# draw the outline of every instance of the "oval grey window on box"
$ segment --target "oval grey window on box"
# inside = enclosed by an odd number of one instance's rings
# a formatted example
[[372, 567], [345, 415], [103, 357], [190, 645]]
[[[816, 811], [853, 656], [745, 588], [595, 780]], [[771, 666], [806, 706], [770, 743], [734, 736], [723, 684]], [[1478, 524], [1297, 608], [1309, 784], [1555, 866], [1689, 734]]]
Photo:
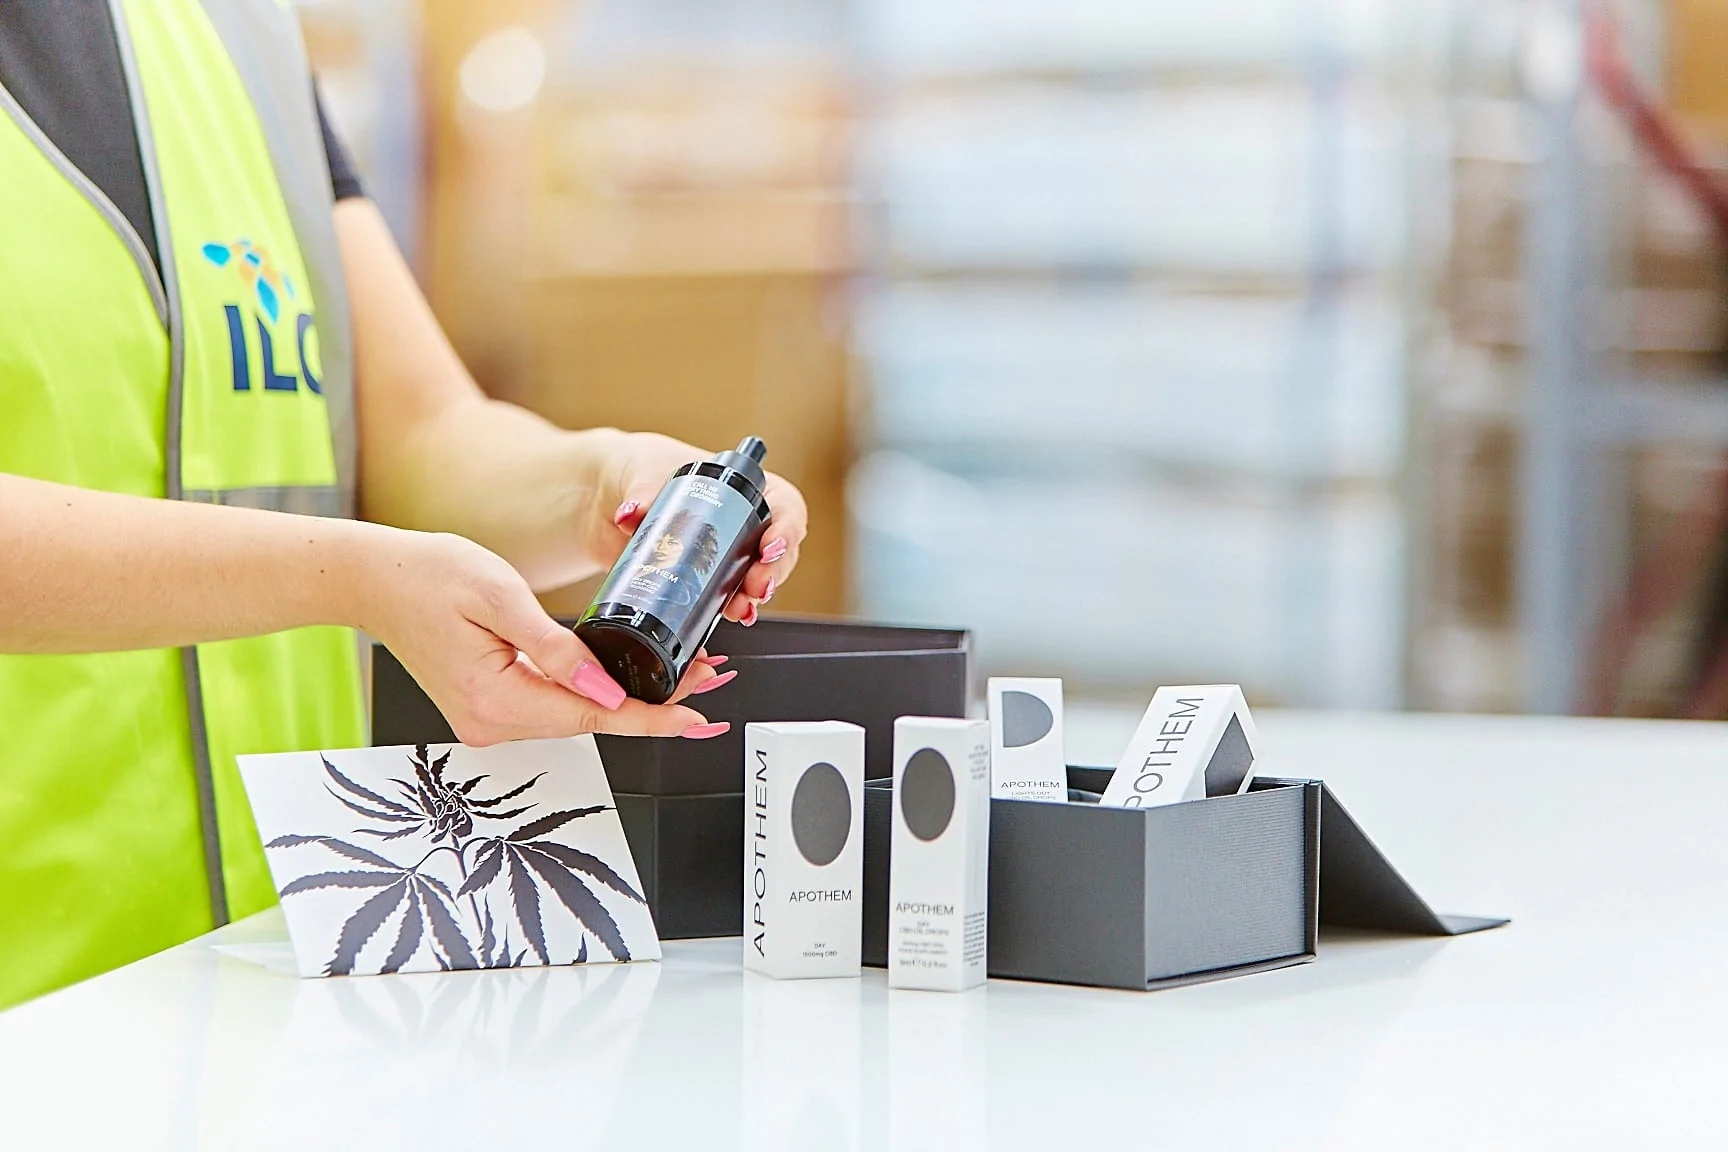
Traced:
[[949, 825], [955, 806], [956, 785], [950, 765], [942, 754], [930, 747], [914, 752], [903, 771], [900, 784], [900, 807], [908, 829], [922, 841], [932, 841], [941, 835]]
[[1001, 692], [1003, 746], [1010, 748], [1024, 747], [1036, 743], [1051, 731], [1054, 721], [1052, 711], [1044, 700], [1032, 694], [1015, 690]]
[[852, 814], [851, 800], [844, 778], [836, 767], [829, 763], [819, 762], [806, 769], [794, 790], [790, 812], [793, 837], [800, 854], [813, 866], [825, 866], [833, 862], [845, 847], [849, 836]]

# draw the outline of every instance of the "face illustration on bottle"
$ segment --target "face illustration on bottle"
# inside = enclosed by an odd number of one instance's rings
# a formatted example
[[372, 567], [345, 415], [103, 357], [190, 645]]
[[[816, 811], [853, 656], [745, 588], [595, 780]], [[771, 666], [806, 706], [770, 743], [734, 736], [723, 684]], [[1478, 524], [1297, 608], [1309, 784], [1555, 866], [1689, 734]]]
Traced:
[[652, 555], [647, 567], [665, 573], [685, 564], [696, 576], [708, 576], [719, 559], [720, 543], [715, 525], [687, 509], [680, 509], [671, 516], [663, 529], [652, 542]]
[[682, 540], [673, 532], [669, 530], [664, 532], [654, 541], [652, 557], [648, 567], [658, 571], [668, 571], [678, 563], [684, 548]]

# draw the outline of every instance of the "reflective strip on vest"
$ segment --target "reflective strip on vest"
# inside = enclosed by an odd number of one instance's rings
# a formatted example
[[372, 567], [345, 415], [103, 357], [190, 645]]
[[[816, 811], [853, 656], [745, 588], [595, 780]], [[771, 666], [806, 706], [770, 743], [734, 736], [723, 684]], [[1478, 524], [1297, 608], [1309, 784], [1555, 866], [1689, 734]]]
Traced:
[[323, 517], [341, 517], [346, 515], [344, 496], [339, 487], [291, 486], [272, 486], [222, 490], [187, 490], [182, 493], [182, 499], [187, 501]]
[[332, 213], [335, 195], [310, 80], [310, 68], [295, 17], [285, 6], [264, 0], [203, 0], [203, 7], [247, 89], [274, 162], [274, 167], [319, 309], [319, 331], [324, 373], [322, 383], [329, 416], [341, 501], [337, 512], [320, 514], [351, 517], [356, 514], [357, 436], [354, 413], [352, 345], [349, 304], [339, 245]]

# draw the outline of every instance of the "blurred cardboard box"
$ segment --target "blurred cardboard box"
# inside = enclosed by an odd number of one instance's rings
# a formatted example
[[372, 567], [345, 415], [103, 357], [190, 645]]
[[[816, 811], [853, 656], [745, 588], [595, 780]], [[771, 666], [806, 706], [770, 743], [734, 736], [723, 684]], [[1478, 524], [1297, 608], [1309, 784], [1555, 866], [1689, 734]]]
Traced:
[[[905, 452], [877, 451], [863, 458], [848, 487], [856, 538], [857, 589], [862, 611], [872, 618], [911, 621], [964, 620], [975, 634], [978, 668], [990, 675], [1031, 668], [1062, 677], [1074, 695], [1119, 693], [1125, 685], [1228, 680], [1241, 683], [1252, 698], [1271, 704], [1375, 709], [1395, 707], [1402, 697], [1403, 527], [1397, 495], [1379, 483], [1343, 483], [1296, 490], [1279, 481], [1227, 485], [1196, 483], [1181, 474], [1117, 469], [1085, 457], [1024, 474], [1007, 454], [973, 468], [943, 468]], [[1108, 604], [1109, 623], [1077, 643], [1068, 603]]]
[[[664, 433], [713, 452], [755, 433], [769, 443], [768, 467], [798, 483], [810, 505], [812, 528], [795, 578], [773, 603], [776, 610], [837, 613], [845, 607], [845, 522], [840, 491], [847, 468], [845, 312], [837, 290], [851, 264], [846, 186], [850, 115], [843, 78], [816, 66], [757, 58], [727, 64], [719, 54], [666, 54], [654, 38], [611, 49], [580, 50], [605, 12], [557, 0], [509, 0], [497, 10], [440, 1], [428, 8], [428, 82], [432, 145], [428, 197], [428, 283], [453, 340], [490, 394], [522, 405], [567, 428], [606, 426]], [[531, 28], [544, 46], [544, 80], [528, 105], [489, 113], [466, 102], [457, 75], [472, 46], [511, 22]], [[546, 597], [558, 610], [579, 610], [587, 601], [585, 586]], [[632, 12], [614, 8], [611, 19], [635, 27]]]
[[[1054, 268], [1126, 268], [1228, 281], [1238, 287], [1287, 285], [1311, 271], [1315, 233], [1332, 203], [1348, 206], [1328, 226], [1333, 259], [1355, 271], [1390, 270], [1403, 259], [1408, 222], [1400, 189], [1406, 129], [1386, 99], [1356, 88], [1323, 114], [1305, 87], [1291, 83], [1079, 86], [1050, 82], [913, 91], [883, 106], [858, 152], [862, 180], [878, 203], [887, 257], [902, 271], [967, 270], [991, 274]], [[1337, 149], [1330, 175], [1337, 189], [1321, 195], [1313, 178], [1315, 157], [1321, 148]]]
[[776, 610], [831, 613], [845, 608], [846, 539], [843, 488], [850, 457], [846, 395], [847, 367], [837, 281], [810, 275], [757, 274], [732, 276], [564, 276], [536, 280], [529, 294], [529, 361], [524, 381], [506, 396], [566, 427], [610, 426], [658, 431], [714, 451], [731, 446], [745, 435], [760, 435], [769, 445], [768, 467], [798, 484], [810, 506], [811, 530], [796, 577], [773, 603]]
[[850, 163], [850, 111], [844, 90], [832, 74], [784, 69], [705, 68], [695, 64], [677, 69], [643, 67], [620, 73], [563, 76], [544, 94], [535, 147], [542, 181], [549, 190], [589, 189], [616, 196], [652, 195], [670, 191], [837, 188], [845, 183]]
[[[1718, 233], [1688, 191], [1646, 163], [1607, 170], [1601, 180], [1624, 189], [1624, 196], [1605, 197], [1597, 208], [1611, 217], [1605, 234], [1615, 248], [1607, 255], [1609, 288], [1603, 332], [1613, 346], [1632, 354], [1635, 375], [1719, 375], [1728, 345], [1728, 257]], [[1524, 348], [1527, 338], [1528, 286], [1524, 278], [1524, 231], [1530, 170], [1525, 162], [1463, 158], [1454, 164], [1454, 240], [1444, 289], [1453, 335], [1463, 343], [1487, 347]], [[1714, 176], [1728, 186], [1728, 164], [1721, 145], [1704, 148]]]
[[[1406, 353], [1406, 330], [1399, 300], [1362, 283], [1341, 290], [1322, 320], [1303, 296], [1189, 294], [1141, 282], [1103, 287], [1028, 278], [1021, 281], [899, 280], [862, 292], [854, 342], [871, 374], [869, 417], [876, 442], [947, 457], [1009, 454], [1025, 459], [1110, 456], [1158, 466], [1288, 477], [1392, 480], [1402, 467], [1407, 433], [1404, 398], [1396, 386]], [[1337, 341], [1324, 381], [1291, 372], [1292, 362], [1315, 339]], [[1155, 428], [1182, 428], [1181, 436], [1147, 436]]]
[[1715, 139], [1728, 141], [1728, 5], [1721, 0], [1667, 0], [1668, 102], [1677, 113], [1713, 124]]
[[1428, 574], [1430, 595], [1451, 622], [1481, 627], [1508, 627], [1514, 623], [1514, 526], [1518, 459], [1516, 434], [1512, 427], [1495, 420], [1454, 419], [1443, 422], [1432, 446], [1431, 546], [1434, 562]]
[[536, 275], [554, 274], [677, 277], [690, 275], [830, 272], [842, 270], [848, 262], [848, 208], [842, 195], [819, 191], [750, 191], [698, 194], [675, 193], [625, 197], [542, 194], [533, 202]]
[[686, 275], [695, 273], [828, 272], [849, 267], [850, 209], [846, 187], [850, 136], [847, 106], [833, 76], [789, 70], [643, 68], [624, 74], [573, 76], [548, 91], [533, 125], [530, 226], [536, 239], [536, 274]]

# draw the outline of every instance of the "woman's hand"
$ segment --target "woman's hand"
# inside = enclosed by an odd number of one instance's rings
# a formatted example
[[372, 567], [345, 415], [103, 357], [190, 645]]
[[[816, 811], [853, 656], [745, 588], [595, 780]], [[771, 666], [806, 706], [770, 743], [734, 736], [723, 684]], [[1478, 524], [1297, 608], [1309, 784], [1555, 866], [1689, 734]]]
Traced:
[[[807, 530], [807, 508], [799, 489], [775, 473], [767, 472], [764, 495], [771, 509], [771, 520], [763, 536], [758, 558], [747, 572], [742, 585], [724, 609], [725, 617], [750, 627], [756, 622], [760, 605], [769, 602], [795, 569]], [[618, 498], [611, 519], [615, 530], [602, 554], [608, 563], [615, 560], [640, 524], [661, 488], [680, 466], [713, 455], [679, 441], [655, 434], [631, 434], [620, 439], [613, 491]]]
[[462, 743], [481, 746], [509, 740], [597, 733], [708, 738], [728, 730], [727, 724], [714, 724], [679, 700], [721, 686], [735, 674], [720, 675], [702, 656], [692, 663], [670, 704], [652, 705], [628, 697], [574, 634], [545, 613], [524, 580], [505, 560], [461, 537], [364, 526], [365, 541], [359, 558], [357, 624], [391, 650], [441, 710]]

